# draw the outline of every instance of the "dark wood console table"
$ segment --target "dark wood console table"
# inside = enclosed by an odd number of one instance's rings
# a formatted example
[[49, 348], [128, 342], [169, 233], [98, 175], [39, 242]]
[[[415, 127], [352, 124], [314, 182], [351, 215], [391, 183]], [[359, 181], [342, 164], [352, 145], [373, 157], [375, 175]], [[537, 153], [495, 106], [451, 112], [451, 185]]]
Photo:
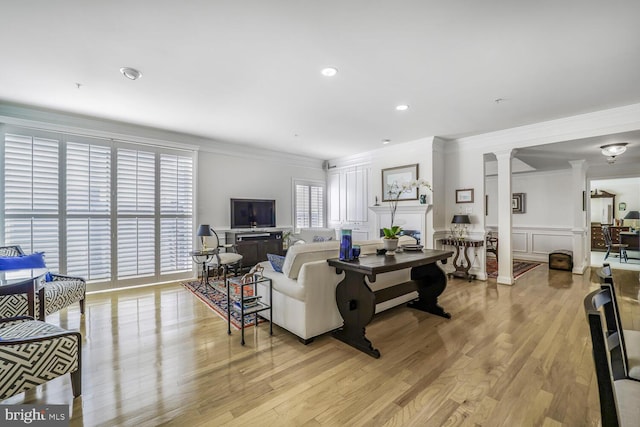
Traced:
[[[637, 232], [619, 232], [619, 243], [628, 245], [627, 251], [640, 252], [640, 234]], [[629, 258], [638, 259], [638, 255], [639, 254], [635, 253], [628, 256]]]
[[[398, 253], [394, 256], [382, 255], [368, 255], [352, 261], [328, 260], [329, 265], [335, 267], [338, 274], [345, 271], [345, 277], [336, 287], [336, 300], [339, 311], [344, 321], [343, 327], [333, 333], [334, 337], [375, 358], [380, 358], [380, 353], [365, 336], [365, 327], [372, 320], [377, 304], [414, 291], [418, 292], [420, 298], [407, 304], [409, 307], [447, 318], [451, 317], [438, 303], [438, 296], [444, 291], [447, 281], [445, 273], [437, 266], [436, 261], [446, 263], [447, 259], [453, 255], [453, 251], [425, 250], [420, 252], [408, 252]], [[371, 290], [365, 281], [365, 277], [371, 282], [375, 282], [377, 274], [404, 269], [411, 268], [411, 280], [375, 292]]]
[[[465, 278], [469, 281], [475, 280], [476, 276], [468, 273], [472, 265], [469, 256], [469, 248], [480, 247], [485, 243], [481, 240], [446, 238], [440, 240], [443, 245], [453, 246], [457, 248], [457, 250], [453, 263], [456, 270], [449, 275], [452, 276]], [[461, 258], [461, 255], [464, 255], [464, 259], [466, 260], [466, 265]], [[460, 263], [458, 261], [460, 257]]]

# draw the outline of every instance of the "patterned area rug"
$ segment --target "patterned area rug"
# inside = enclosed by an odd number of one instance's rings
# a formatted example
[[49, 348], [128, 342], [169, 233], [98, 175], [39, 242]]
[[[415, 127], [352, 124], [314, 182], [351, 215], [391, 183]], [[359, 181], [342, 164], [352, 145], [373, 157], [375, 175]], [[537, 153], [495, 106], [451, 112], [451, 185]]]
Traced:
[[[226, 292], [223, 281], [218, 281], [210, 280], [210, 284], [204, 289], [199, 281], [182, 282], [181, 285], [191, 292], [199, 299], [207, 305], [217, 314], [226, 321], [227, 319], [227, 301]], [[231, 313], [231, 324], [236, 329], [240, 330], [240, 313], [232, 308]], [[246, 328], [255, 325], [255, 314], [245, 315], [244, 327]], [[263, 317], [258, 316], [258, 323], [266, 321]]]
[[[535, 268], [542, 264], [537, 262], [532, 262], [520, 260], [513, 260], [513, 267], [514, 279], [519, 277], [525, 273]], [[498, 274], [498, 266], [495, 257], [488, 257], [486, 262], [486, 266], [487, 276], [490, 278], [497, 278]]]

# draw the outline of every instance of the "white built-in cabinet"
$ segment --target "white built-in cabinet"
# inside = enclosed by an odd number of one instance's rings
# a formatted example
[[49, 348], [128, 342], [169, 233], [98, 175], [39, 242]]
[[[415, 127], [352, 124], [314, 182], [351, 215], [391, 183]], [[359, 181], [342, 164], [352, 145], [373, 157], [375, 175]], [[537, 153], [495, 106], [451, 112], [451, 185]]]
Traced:
[[328, 221], [330, 227], [341, 228], [352, 228], [353, 240], [365, 240], [369, 238], [368, 224], [369, 184], [371, 168], [367, 165], [360, 165], [333, 169], [328, 172]]

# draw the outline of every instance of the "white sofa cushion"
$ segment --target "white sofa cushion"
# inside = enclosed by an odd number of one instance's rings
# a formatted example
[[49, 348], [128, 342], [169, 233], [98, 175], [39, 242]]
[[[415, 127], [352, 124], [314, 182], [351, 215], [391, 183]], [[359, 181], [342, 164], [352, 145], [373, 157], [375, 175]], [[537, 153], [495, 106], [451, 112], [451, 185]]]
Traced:
[[337, 240], [337, 234], [336, 229], [330, 228], [302, 228], [299, 233], [294, 235], [294, 239], [298, 240], [298, 242], [310, 243], [314, 243], [314, 237], [320, 237], [329, 240]]
[[339, 242], [335, 241], [328, 241], [326, 242], [310, 243], [299, 245], [294, 245], [288, 249], [283, 266], [283, 272], [286, 277], [290, 279], [297, 279], [301, 268], [304, 263], [315, 261], [325, 260], [331, 258], [335, 258], [339, 256]]

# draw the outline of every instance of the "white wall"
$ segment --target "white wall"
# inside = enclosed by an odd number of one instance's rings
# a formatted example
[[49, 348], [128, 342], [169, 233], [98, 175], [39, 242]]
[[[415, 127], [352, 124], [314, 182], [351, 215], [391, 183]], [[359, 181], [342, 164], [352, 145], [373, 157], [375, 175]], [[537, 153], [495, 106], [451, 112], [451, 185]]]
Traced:
[[[525, 214], [512, 214], [513, 227], [533, 226], [538, 227], [572, 227], [572, 206], [571, 199], [567, 197], [572, 187], [572, 177], [571, 170], [562, 170], [558, 171], [512, 174], [512, 193], [525, 193]], [[489, 202], [488, 214], [486, 218], [486, 226], [497, 227], [497, 199], [498, 183], [497, 176], [486, 177], [486, 192]]]
[[309, 180], [325, 182], [325, 174], [322, 168], [322, 160], [271, 151], [245, 145], [225, 143], [192, 135], [178, 133], [124, 123], [65, 113], [50, 111], [10, 104], [0, 103], [0, 123], [31, 127], [146, 144], [175, 147], [197, 152], [198, 161], [195, 169], [196, 213], [194, 228], [200, 223], [207, 223], [216, 228], [228, 228], [230, 221], [230, 197], [276, 199], [276, 220], [278, 226], [289, 227], [292, 223], [292, 187], [294, 179]]
[[230, 228], [230, 198], [256, 198], [276, 200], [276, 221], [278, 227], [292, 227], [293, 180], [298, 179], [325, 182], [325, 174], [320, 160], [315, 167], [304, 162], [294, 163], [291, 159], [281, 160], [276, 156], [265, 156], [261, 158], [249, 158], [239, 155], [217, 153], [203, 150], [198, 153], [197, 200], [197, 223], [209, 223], [214, 228], [223, 230]]

